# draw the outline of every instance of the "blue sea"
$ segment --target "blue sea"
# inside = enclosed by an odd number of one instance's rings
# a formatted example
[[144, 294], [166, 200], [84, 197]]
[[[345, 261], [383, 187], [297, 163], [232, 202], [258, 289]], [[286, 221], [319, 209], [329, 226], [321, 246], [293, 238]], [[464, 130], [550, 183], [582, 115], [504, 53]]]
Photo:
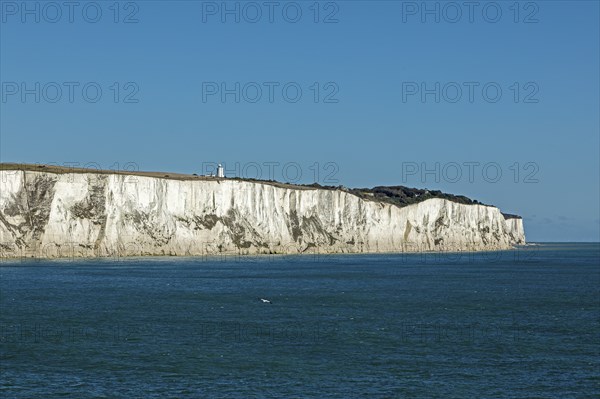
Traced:
[[0, 398], [469, 398], [600, 398], [600, 243], [538, 244], [504, 252], [415, 254], [267, 256], [257, 257], [157, 258], [3, 261], [0, 265]]

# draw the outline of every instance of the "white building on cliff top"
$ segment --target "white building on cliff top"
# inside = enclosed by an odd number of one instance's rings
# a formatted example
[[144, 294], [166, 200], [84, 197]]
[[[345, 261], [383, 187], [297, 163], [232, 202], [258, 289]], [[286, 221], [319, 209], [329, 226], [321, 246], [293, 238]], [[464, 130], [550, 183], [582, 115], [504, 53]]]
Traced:
[[216, 177], [220, 177], [223, 178], [225, 177], [224, 173], [224, 169], [222, 165], [220, 164], [218, 164], [216, 175]]

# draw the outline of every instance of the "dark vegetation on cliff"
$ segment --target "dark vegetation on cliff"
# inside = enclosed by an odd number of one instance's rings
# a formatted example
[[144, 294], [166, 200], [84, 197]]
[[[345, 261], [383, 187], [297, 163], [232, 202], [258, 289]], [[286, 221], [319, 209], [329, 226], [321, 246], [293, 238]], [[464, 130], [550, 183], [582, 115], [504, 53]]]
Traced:
[[464, 196], [444, 193], [438, 190], [431, 190], [405, 187], [403, 186], [379, 186], [371, 189], [361, 188], [348, 190], [358, 196], [365, 199], [373, 199], [384, 202], [388, 202], [400, 206], [408, 205], [423, 201], [427, 199], [435, 198], [446, 199], [457, 203], [473, 205], [474, 204], [482, 204], [476, 200], [473, 200]]
[[[365, 200], [375, 201], [389, 203], [401, 207], [421, 202], [430, 199], [436, 198], [443, 199], [466, 205], [479, 205], [490, 206], [461, 195], [456, 195], [445, 193], [439, 190], [433, 190], [413, 188], [402, 186], [377, 186], [373, 188], [361, 188], [349, 189], [342, 186], [322, 186], [316, 183], [307, 186], [323, 189], [341, 189], [353, 194]], [[515, 218], [520, 219], [521, 217], [517, 215], [501, 213], [505, 219]]]
[[[85, 173], [133, 175], [178, 180], [220, 181], [227, 180], [245, 181], [271, 185], [283, 188], [305, 190], [317, 189], [328, 190], [341, 190], [357, 196], [368, 201], [374, 201], [392, 204], [401, 207], [417, 203], [434, 198], [444, 199], [462, 204], [473, 205], [485, 205], [480, 202], [461, 195], [454, 195], [435, 190], [412, 188], [401, 186], [379, 186], [372, 188], [347, 188], [343, 186], [324, 186], [317, 183], [303, 185], [299, 184], [284, 183], [273, 180], [263, 180], [247, 178], [219, 178], [176, 173], [129, 171], [120, 171], [74, 168], [50, 165], [3, 163], [0, 166], [0, 170], [21, 170], [54, 173], [58, 174], [69, 173]], [[503, 214], [506, 219], [522, 217], [517, 215]]]

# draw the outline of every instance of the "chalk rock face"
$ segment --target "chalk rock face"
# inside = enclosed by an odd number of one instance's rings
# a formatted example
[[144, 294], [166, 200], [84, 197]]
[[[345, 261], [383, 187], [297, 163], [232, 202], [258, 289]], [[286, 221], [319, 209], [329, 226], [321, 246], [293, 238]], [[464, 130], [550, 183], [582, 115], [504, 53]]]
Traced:
[[287, 186], [256, 182], [225, 179], [182, 180], [134, 175], [98, 173], [57, 173], [3, 169], [0, 173], [0, 257], [86, 257], [164, 255], [194, 256], [215, 254], [300, 253], [324, 253], [498, 250], [525, 243], [522, 219], [504, 217], [497, 207], [461, 204], [443, 199], [431, 199], [404, 207], [362, 199], [346, 191]]

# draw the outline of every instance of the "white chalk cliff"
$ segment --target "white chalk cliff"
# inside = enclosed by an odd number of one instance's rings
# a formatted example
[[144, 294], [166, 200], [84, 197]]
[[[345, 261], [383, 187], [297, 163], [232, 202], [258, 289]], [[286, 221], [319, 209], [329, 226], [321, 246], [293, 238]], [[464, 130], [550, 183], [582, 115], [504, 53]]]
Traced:
[[280, 253], [325, 253], [499, 250], [525, 243], [522, 219], [513, 217], [505, 217], [496, 206], [469, 205], [436, 198], [403, 207], [361, 198], [344, 190], [322, 189], [226, 179], [181, 179], [105, 173], [61, 173], [17, 169], [0, 171], [0, 257], [86, 257], [164, 255], [192, 256], [224, 253], [233, 254]]

